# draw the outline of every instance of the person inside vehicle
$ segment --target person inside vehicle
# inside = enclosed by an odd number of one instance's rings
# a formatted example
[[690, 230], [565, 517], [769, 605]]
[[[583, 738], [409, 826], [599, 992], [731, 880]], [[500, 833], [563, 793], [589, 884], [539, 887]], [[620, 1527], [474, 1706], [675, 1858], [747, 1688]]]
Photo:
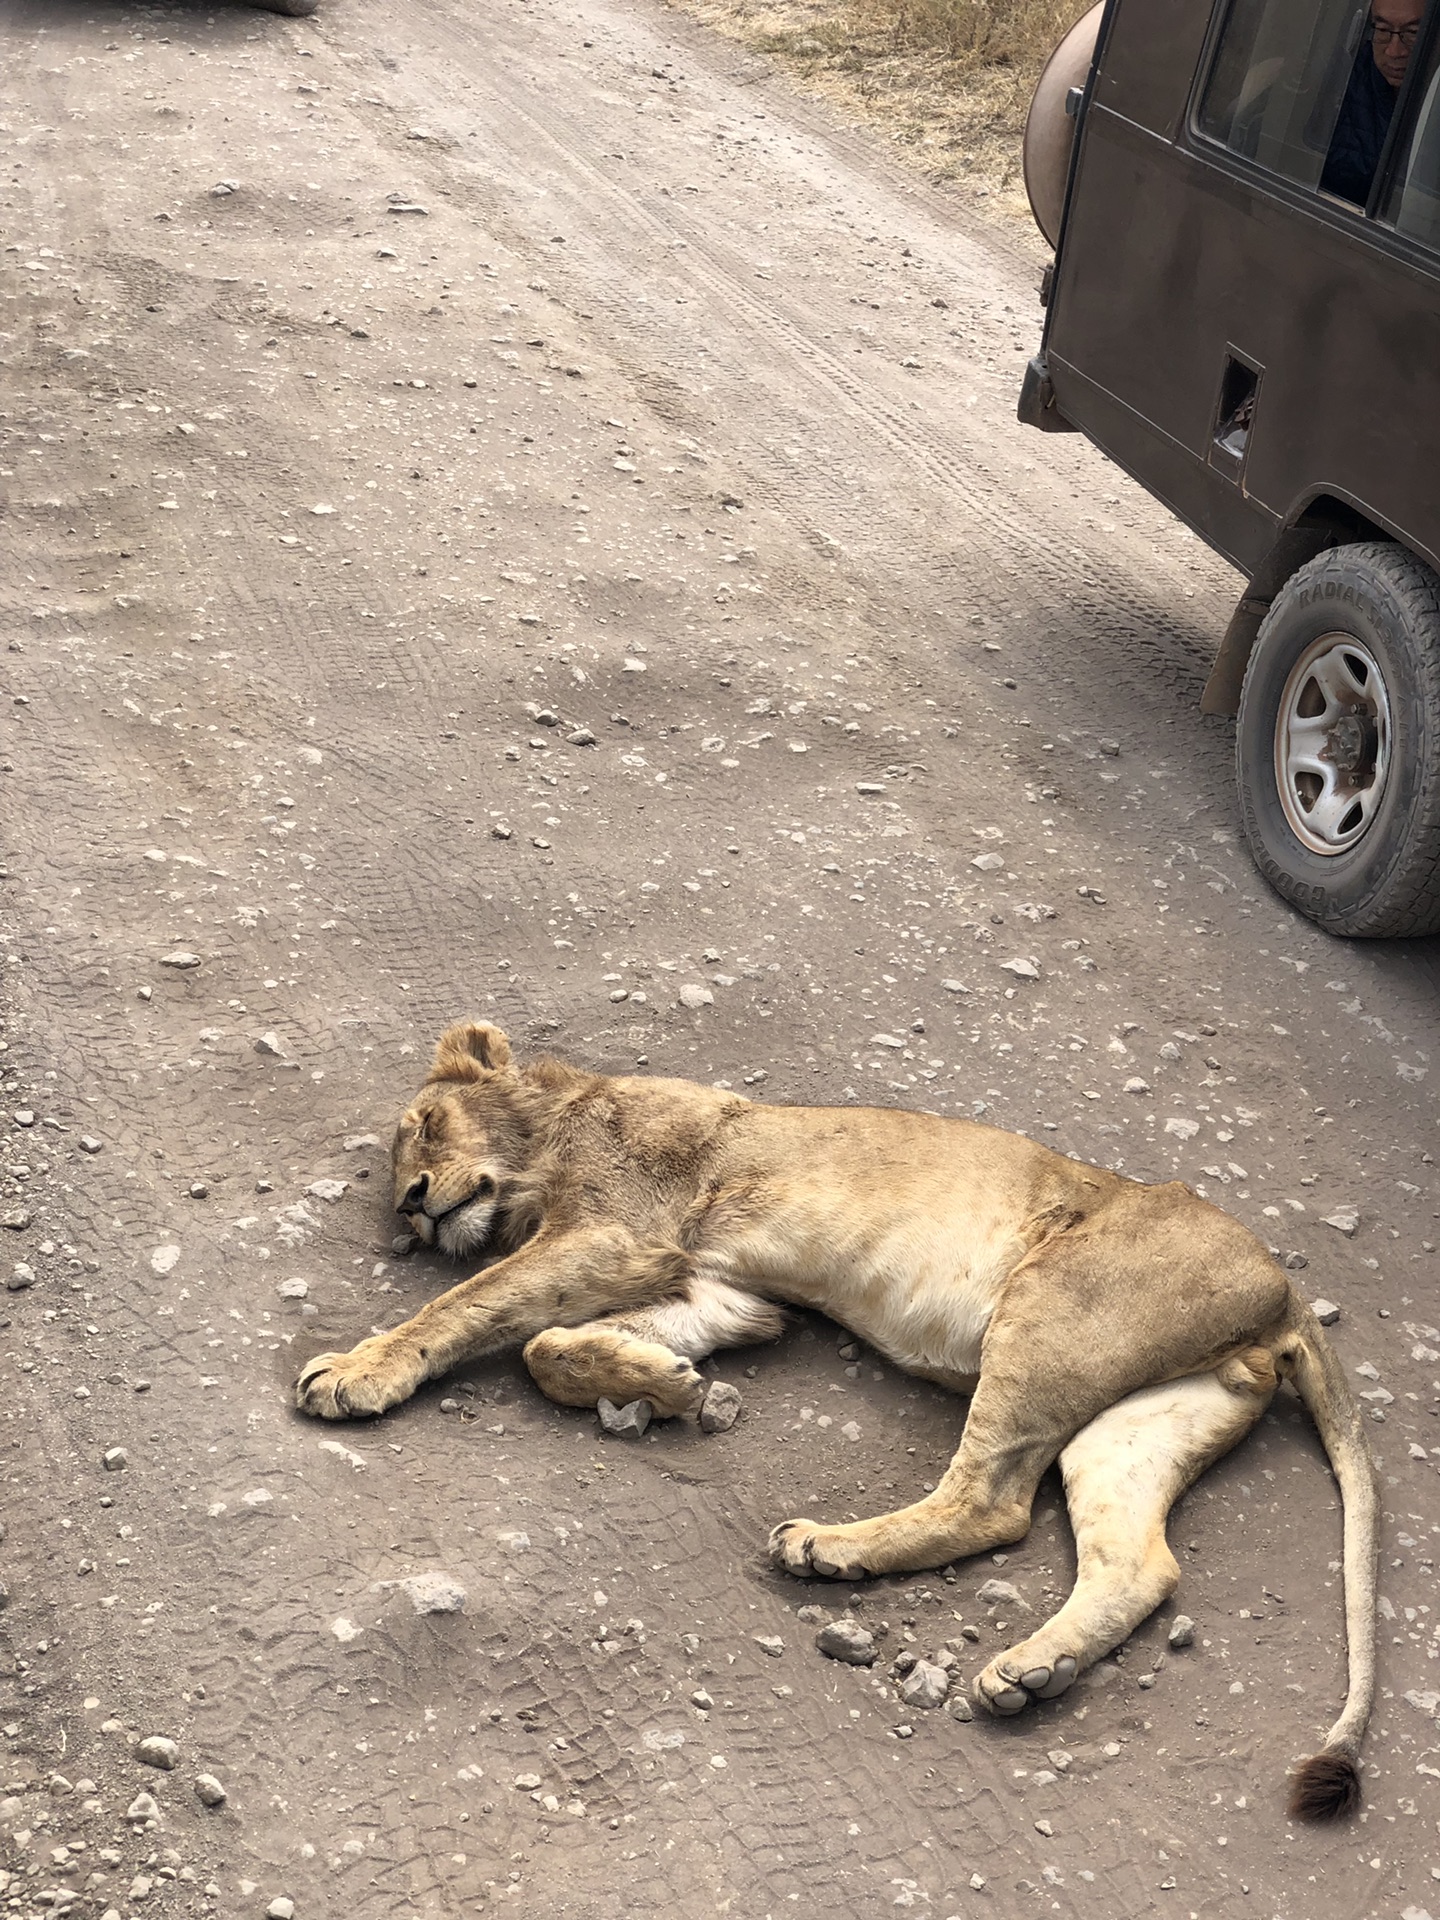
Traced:
[[1372, 0], [1367, 37], [1356, 59], [1329, 146], [1320, 184], [1321, 190], [1362, 207], [1366, 204], [1387, 136], [1393, 112], [1424, 13], [1424, 0]]

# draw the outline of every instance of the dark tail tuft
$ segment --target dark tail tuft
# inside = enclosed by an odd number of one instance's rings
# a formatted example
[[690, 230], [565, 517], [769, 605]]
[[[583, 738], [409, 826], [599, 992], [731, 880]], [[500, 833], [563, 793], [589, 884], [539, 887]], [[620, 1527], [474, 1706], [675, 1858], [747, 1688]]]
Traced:
[[1340, 1819], [1355, 1811], [1361, 1799], [1359, 1772], [1355, 1759], [1343, 1751], [1327, 1748], [1300, 1763], [1292, 1775], [1289, 1811], [1293, 1817], [1318, 1822]]

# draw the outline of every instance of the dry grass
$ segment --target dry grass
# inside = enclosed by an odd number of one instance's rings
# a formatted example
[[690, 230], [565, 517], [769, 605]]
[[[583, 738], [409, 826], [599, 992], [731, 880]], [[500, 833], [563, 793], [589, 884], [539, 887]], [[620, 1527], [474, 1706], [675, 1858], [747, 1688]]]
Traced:
[[934, 182], [966, 182], [979, 197], [994, 197], [1006, 212], [1028, 215], [1020, 173], [1020, 141], [1034, 81], [1053, 47], [1087, 7], [1087, 0], [671, 0], [674, 4], [750, 49], [773, 57], [806, 87], [884, 127], [902, 153]]

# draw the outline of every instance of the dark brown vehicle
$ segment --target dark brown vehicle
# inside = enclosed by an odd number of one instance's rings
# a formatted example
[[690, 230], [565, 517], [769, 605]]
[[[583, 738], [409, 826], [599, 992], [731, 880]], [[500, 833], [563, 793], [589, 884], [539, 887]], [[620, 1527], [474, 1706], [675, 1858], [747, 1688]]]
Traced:
[[1338, 935], [1389, 936], [1440, 932], [1440, 260], [1440, 3], [1386, 0], [1105, 0], [1062, 43], [1038, 87], [1026, 139], [1026, 179], [1037, 220], [1057, 251], [1041, 290], [1048, 307], [1042, 349], [1026, 372], [1019, 417], [1042, 430], [1081, 430], [1248, 577], [1205, 690], [1204, 711], [1237, 714], [1237, 765], [1242, 819], [1253, 855], [1272, 886], [1304, 913]]

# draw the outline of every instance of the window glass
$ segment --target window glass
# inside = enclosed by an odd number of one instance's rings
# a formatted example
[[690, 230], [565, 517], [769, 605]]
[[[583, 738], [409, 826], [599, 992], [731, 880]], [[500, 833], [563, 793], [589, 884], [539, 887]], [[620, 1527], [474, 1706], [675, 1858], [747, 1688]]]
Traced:
[[1319, 187], [1348, 86], [1361, 58], [1369, 58], [1365, 37], [1369, 7], [1359, 0], [1236, 0], [1229, 13], [1198, 113], [1199, 132], [1271, 170], [1306, 187]]
[[1440, 44], [1432, 52], [1428, 72], [1416, 77], [1418, 108], [1410, 135], [1396, 169], [1383, 216], [1401, 232], [1432, 247], [1440, 247]]

